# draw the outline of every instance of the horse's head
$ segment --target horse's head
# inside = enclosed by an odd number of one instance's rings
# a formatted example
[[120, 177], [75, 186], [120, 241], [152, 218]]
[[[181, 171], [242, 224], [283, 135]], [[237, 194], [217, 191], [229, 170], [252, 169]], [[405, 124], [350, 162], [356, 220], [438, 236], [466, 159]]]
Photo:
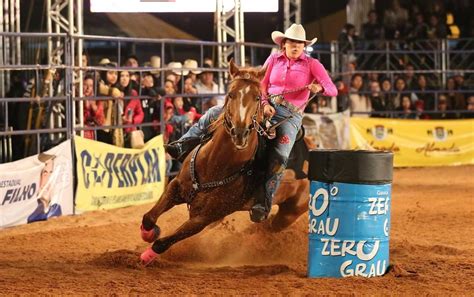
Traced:
[[232, 78], [224, 107], [224, 125], [232, 140], [237, 149], [243, 149], [247, 147], [248, 143], [248, 139], [254, 126], [255, 121], [261, 112], [260, 107], [260, 82], [264, 77], [266, 69], [244, 68], [238, 68], [231, 59], [229, 66], [229, 71]]

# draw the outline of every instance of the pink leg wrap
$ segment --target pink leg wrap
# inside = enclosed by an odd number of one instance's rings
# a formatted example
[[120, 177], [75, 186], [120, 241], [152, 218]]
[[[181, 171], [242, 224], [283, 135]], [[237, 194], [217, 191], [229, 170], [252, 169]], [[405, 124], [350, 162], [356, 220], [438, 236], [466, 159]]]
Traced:
[[140, 258], [141, 260], [141, 264], [145, 266], [149, 265], [158, 255], [158, 254], [153, 251], [151, 247], [149, 247], [141, 254]]
[[158, 229], [159, 230], [156, 226], [152, 229], [148, 231], [144, 229], [144, 228], [142, 224], [140, 227], [141, 234], [141, 238], [146, 242], [151, 243], [155, 241], [158, 237], [159, 236], [159, 232], [157, 233]]

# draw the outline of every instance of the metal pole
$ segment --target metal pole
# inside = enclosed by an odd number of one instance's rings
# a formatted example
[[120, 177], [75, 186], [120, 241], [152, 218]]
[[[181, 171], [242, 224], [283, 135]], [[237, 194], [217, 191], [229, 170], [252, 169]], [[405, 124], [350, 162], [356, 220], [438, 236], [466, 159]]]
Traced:
[[[77, 12], [76, 19], [76, 28], [78, 35], [83, 36], [83, 0], [77, 0], [76, 5]], [[78, 67], [83, 67], [82, 61], [83, 49], [83, 39], [78, 37], [77, 44], [77, 56], [79, 57], [78, 62]], [[79, 104], [79, 126], [82, 127], [84, 126], [84, 101], [80, 99]], [[78, 87], [79, 97], [82, 98], [83, 96], [83, 72], [82, 68], [79, 72], [79, 81]], [[82, 138], [85, 130], [80, 130], [80, 134]], [[74, 39], [71, 41], [74, 42]], [[72, 48], [74, 49], [74, 45]], [[75, 106], [74, 102], [73, 103]]]
[[[46, 9], [47, 17], [47, 31], [48, 33], [52, 33], [52, 21], [51, 16], [52, 18], [51, 11], [51, 1], [53, 0], [47, 0], [47, 5]], [[52, 38], [50, 37], [48, 37], [47, 50], [48, 64], [51, 64], [52, 56]], [[40, 61], [34, 61], [37, 63]]]
[[[11, 65], [11, 62], [10, 37], [5, 36], [4, 39], [4, 65]], [[4, 9], [5, 10], [0, 13], [4, 14], [4, 31], [7, 32], [11, 32], [10, 28], [9, 13], [10, 10], [9, 5], [9, 0], [5, 0], [4, 5]], [[10, 71], [5, 72], [5, 88], [9, 88], [8, 87], [10, 83]]]
[[447, 74], [447, 56], [446, 58], [447, 50], [447, 44], [448, 40], [446, 39], [445, 39], [441, 41], [441, 53], [442, 71], [442, 82], [443, 86], [446, 86]]
[[[164, 136], [166, 122], [165, 124], [164, 119], [164, 99], [163, 97], [160, 101], [160, 110], [163, 112], [160, 112], [160, 134]], [[166, 62], [165, 49], [165, 42], [161, 43], [161, 49], [162, 61], [160, 66], [163, 67], [163, 65], [167, 65], [164, 63]], [[164, 71], [160, 71], [161, 81], [161, 85], [164, 86], [165, 78], [165, 73], [162, 72]]]
[[331, 73], [334, 75], [337, 71], [336, 62], [337, 58], [336, 47], [336, 41], [335, 43], [334, 41], [330, 43], [331, 61]]
[[[15, 0], [10, 0], [9, 7], [10, 28], [10, 32], [14, 32], [16, 27], [15, 22]], [[10, 60], [10, 64], [15, 64], [16, 50], [16, 42], [13, 41], [17, 38], [13, 37], [10, 37], [10, 42], [11, 50], [9, 60]]]
[[[15, 3], [15, 8], [16, 28], [16, 32], [19, 33], [21, 32], [20, 23], [20, 0], [16, 0]], [[17, 65], [21, 65], [21, 38], [19, 35], [16, 39], [16, 63]]]
[[[0, 70], [0, 95], [5, 98], [5, 81], [4, 70]], [[4, 54], [4, 36], [0, 36], [0, 65], [5, 65]], [[4, 26], [3, 13], [4, 9], [3, 4], [3, 0], [0, 0], [0, 32], [1, 34], [4, 30], [3, 31]]]
[[[215, 16], [217, 31], [217, 39], [218, 43], [222, 43], [223, 41], [223, 37], [225, 37], [225, 34], [223, 34], [222, 25], [223, 0], [217, 0], [216, 3], [216, 14], [215, 12], [216, 18]], [[224, 67], [223, 61], [222, 55], [223, 57], [223, 45], [218, 45], [218, 65], [216, 65], [220, 68]], [[219, 88], [220, 90], [223, 86], [223, 76], [222, 72], [219, 72], [218, 75]]]
[[237, 63], [241, 65], [241, 66], [245, 66], [245, 47], [242, 43], [245, 41], [244, 34], [244, 20], [243, 11], [241, 7], [241, 0], [234, 0], [234, 25], [235, 29], [236, 55], [235, 54]]
[[[70, 119], [66, 121], [67, 132], [67, 139], [72, 139], [74, 132], [74, 112], [73, 95], [72, 97], [74, 87], [73, 82], [73, 72], [72, 67], [67, 67], [65, 70], [65, 86], [66, 84], [65, 92], [66, 100], [65, 105], [66, 119]], [[65, 64], [69, 66], [74, 65], [73, 58], [73, 42], [71, 36], [67, 36], [65, 40], [64, 46], [65, 50]]]

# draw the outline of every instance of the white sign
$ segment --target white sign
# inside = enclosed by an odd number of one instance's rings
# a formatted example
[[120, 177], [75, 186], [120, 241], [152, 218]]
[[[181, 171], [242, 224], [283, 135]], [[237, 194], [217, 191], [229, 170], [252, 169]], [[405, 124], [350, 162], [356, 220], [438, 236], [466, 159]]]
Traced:
[[0, 228], [46, 220], [53, 217], [73, 214], [72, 160], [71, 149], [71, 142], [68, 140], [53, 148], [43, 153], [10, 163], [0, 164]]
[[[114, 12], [118, 13], [141, 12], [215, 12], [216, 10], [217, 0], [91, 0], [91, 12]], [[278, 0], [241, 0], [242, 12], [278, 12]], [[235, 4], [234, 0], [223, 0], [225, 11], [231, 10]]]

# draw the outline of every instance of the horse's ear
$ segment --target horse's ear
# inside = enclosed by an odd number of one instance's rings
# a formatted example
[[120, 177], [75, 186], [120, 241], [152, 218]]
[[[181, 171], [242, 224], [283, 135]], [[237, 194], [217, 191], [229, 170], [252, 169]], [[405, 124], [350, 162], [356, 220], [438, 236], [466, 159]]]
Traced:
[[239, 73], [239, 69], [234, 62], [233, 58], [232, 58], [229, 63], [229, 72], [232, 77], [234, 77]]
[[265, 65], [260, 68], [260, 69], [257, 73], [257, 77], [261, 82], [265, 76], [267, 70], [267, 66], [269, 65]]

